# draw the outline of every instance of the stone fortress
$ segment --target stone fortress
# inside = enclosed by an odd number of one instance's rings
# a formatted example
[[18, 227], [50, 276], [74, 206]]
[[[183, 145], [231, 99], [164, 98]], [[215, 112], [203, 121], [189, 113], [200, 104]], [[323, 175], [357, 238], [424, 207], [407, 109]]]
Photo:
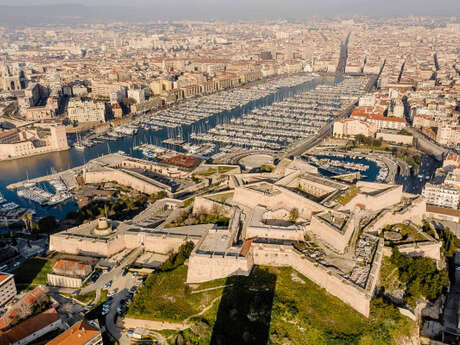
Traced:
[[[165, 254], [178, 249], [185, 241], [192, 241], [196, 244], [188, 263], [187, 283], [193, 284], [236, 275], [249, 275], [254, 265], [279, 266], [290, 266], [364, 315], [369, 317], [370, 303], [378, 280], [382, 257], [390, 254], [384, 252], [384, 239], [378, 236], [385, 224], [395, 224], [410, 218], [421, 225], [422, 218], [411, 217], [418, 214], [424, 203], [422, 198], [402, 193], [402, 186], [364, 182], [358, 182], [355, 187], [359, 191], [346, 203], [339, 203], [337, 198], [349, 192], [351, 186], [338, 179], [325, 178], [316, 173], [316, 169], [301, 159], [283, 159], [271, 173], [241, 173], [239, 168], [236, 173], [226, 175], [226, 181], [221, 184], [221, 191], [195, 196], [191, 212], [197, 214], [213, 214], [217, 212], [230, 218], [228, 226], [221, 227], [216, 224], [205, 224], [170, 227], [173, 214], [188, 211], [190, 207], [181, 209], [183, 202], [175, 199], [161, 199], [130, 221], [121, 222], [103, 219], [93, 221], [50, 236], [50, 250], [72, 254], [102, 257], [109, 257], [128, 249], [142, 248], [146, 252]], [[422, 245], [405, 245], [404, 252], [409, 255], [433, 255], [433, 248], [439, 252], [439, 244], [430, 238]]]

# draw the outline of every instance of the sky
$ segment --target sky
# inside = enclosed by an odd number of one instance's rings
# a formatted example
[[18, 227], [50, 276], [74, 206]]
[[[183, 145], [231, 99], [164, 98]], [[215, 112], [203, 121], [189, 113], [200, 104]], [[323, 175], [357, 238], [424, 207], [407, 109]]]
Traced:
[[[133, 18], [138, 16], [150, 17], [154, 19], [239, 19], [305, 18], [314, 15], [326, 16], [347, 15], [353, 14], [374, 16], [378, 17], [416, 15], [443, 15], [460, 17], [460, 0], [0, 0], [0, 5], [18, 6], [45, 5], [67, 5], [71, 4], [82, 5], [90, 7], [80, 11], [75, 10], [76, 15], [98, 17], [105, 15], [109, 16]], [[23, 11], [25, 16], [34, 16], [33, 11]], [[18, 14], [12, 13], [13, 17]]]

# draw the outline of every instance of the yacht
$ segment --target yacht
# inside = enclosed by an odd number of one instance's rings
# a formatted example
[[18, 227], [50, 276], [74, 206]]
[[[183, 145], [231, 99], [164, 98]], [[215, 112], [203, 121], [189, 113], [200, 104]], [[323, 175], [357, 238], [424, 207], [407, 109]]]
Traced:
[[58, 194], [54, 195], [47, 201], [46, 205], [51, 206], [53, 206], [61, 203], [71, 198], [72, 196], [70, 193], [65, 192]]

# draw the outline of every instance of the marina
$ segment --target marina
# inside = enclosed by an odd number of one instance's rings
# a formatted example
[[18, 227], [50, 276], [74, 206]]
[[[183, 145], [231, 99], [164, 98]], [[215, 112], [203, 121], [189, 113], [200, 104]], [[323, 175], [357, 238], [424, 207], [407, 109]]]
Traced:
[[333, 85], [320, 85], [313, 89], [305, 91], [278, 102], [252, 110], [238, 118], [233, 118], [224, 123], [218, 124], [214, 127], [203, 131], [199, 128], [189, 136], [193, 142], [207, 142], [216, 144], [220, 151], [222, 147], [232, 145], [232, 149], [249, 149], [279, 151], [298, 140], [309, 138], [319, 133], [320, 129], [335, 119], [340, 113], [342, 109], [346, 107], [364, 93], [365, 80], [348, 78]]
[[[107, 154], [120, 151], [137, 158], [154, 158], [155, 154], [166, 151], [187, 152], [205, 159], [220, 150], [214, 143], [203, 143], [190, 141], [190, 134], [199, 130], [204, 132], [218, 124], [227, 123], [233, 118], [237, 118], [257, 108], [270, 105], [330, 81], [304, 73], [298, 75], [285, 76], [256, 83], [240, 89], [227, 90], [211, 95], [188, 100], [168, 109], [137, 116], [133, 121], [119, 126], [120, 129], [109, 128], [106, 132], [98, 134], [91, 131], [77, 135], [71, 135], [73, 146], [70, 150], [22, 159], [0, 162], [0, 190], [6, 202], [13, 202], [21, 208], [33, 210], [37, 217], [50, 215], [62, 220], [70, 212], [78, 209], [76, 202], [66, 194], [48, 200], [47, 203], [41, 204], [29, 199], [18, 196], [17, 191], [5, 188], [10, 184], [47, 175], [55, 176], [55, 172], [58, 172], [69, 189], [76, 186], [75, 175], [70, 169], [82, 166], [91, 160]], [[179, 139], [182, 143], [180, 147], [174, 144], [162, 143], [167, 139]], [[54, 195], [54, 187], [46, 185], [50, 182], [45, 181], [47, 191]]]

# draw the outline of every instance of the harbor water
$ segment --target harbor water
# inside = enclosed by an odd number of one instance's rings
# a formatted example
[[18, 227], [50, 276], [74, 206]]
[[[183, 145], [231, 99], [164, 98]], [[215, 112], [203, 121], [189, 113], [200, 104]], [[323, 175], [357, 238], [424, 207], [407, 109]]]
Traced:
[[[50, 215], [62, 220], [71, 211], [79, 208], [72, 199], [52, 207], [43, 206], [18, 196], [15, 190], [10, 190], [6, 188], [9, 184], [50, 174], [54, 171], [62, 171], [82, 165], [91, 160], [106, 154], [122, 151], [131, 156], [139, 158], [144, 158], [141, 152], [133, 148], [138, 145], [148, 143], [167, 148], [178, 150], [177, 147], [162, 143], [164, 139], [180, 137], [186, 141], [190, 140], [190, 134], [198, 128], [206, 130], [222, 123], [227, 123], [232, 119], [248, 113], [254, 109], [266, 106], [313, 88], [320, 84], [331, 83], [327, 80], [318, 78], [311, 81], [291, 87], [281, 87], [274, 92], [266, 96], [230, 110], [226, 110], [190, 125], [182, 125], [176, 128], [164, 128], [158, 131], [148, 130], [140, 128], [137, 134], [112, 141], [107, 141], [90, 147], [86, 147], [84, 151], [80, 151], [73, 148], [67, 151], [50, 153], [43, 155], [20, 159], [0, 162], [0, 191], [9, 202], [14, 202], [21, 207], [34, 209], [38, 217]], [[51, 186], [40, 184], [40, 188], [52, 191]]]

